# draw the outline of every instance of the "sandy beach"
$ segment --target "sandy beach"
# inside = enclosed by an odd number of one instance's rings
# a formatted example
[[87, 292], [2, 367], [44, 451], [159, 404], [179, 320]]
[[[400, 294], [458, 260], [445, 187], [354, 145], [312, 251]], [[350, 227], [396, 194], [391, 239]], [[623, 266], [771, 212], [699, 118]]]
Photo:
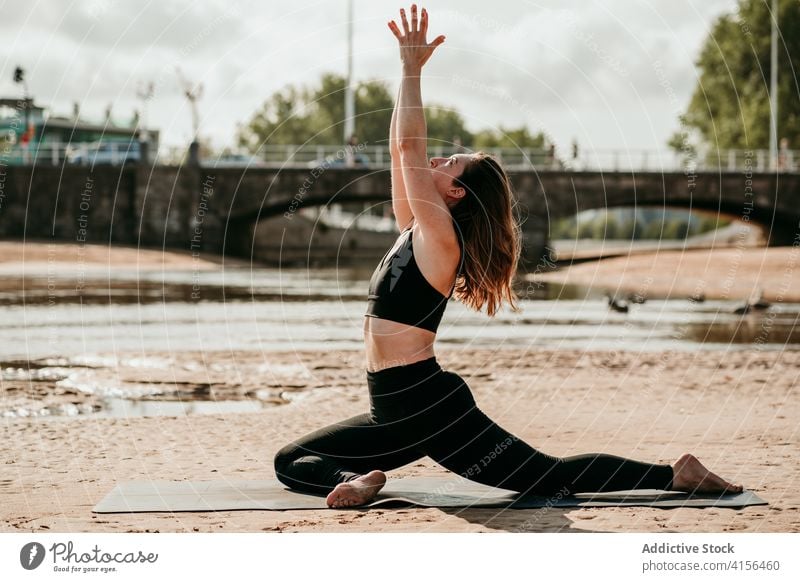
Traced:
[[[545, 452], [561, 455], [598, 451], [669, 463], [683, 452], [692, 452], [725, 477], [740, 482], [766, 499], [770, 505], [741, 509], [677, 509], [629, 508], [520, 510], [376, 509], [372, 510], [256, 511], [93, 515], [90, 509], [120, 480], [272, 479], [272, 454], [288, 440], [327, 423], [364, 411], [368, 403], [360, 353], [188, 353], [171, 355], [173, 369], [196, 382], [217, 382], [221, 371], [245, 370], [254, 365], [274, 366], [285, 384], [307, 384], [304, 397], [255, 413], [104, 419], [8, 419], [2, 423], [2, 531], [112, 532], [411, 531], [583, 531], [800, 532], [800, 509], [797, 419], [799, 412], [796, 387], [800, 373], [800, 351], [661, 353], [646, 354], [561, 351], [438, 350], [443, 366], [462, 375], [470, 384], [480, 407], [500, 424]], [[389, 473], [389, 477], [445, 472], [427, 458]], [[269, 384], [277, 376], [265, 374], [248, 382]], [[285, 372], [293, 364], [296, 378]]]
[[33, 241], [23, 243], [15, 241], [0, 241], [0, 267], [3, 273], [22, 272], [29, 270], [36, 271], [47, 265], [55, 265], [62, 269], [78, 269], [84, 264], [89, 266], [94, 270], [121, 268], [132, 269], [142, 268], [187, 269], [212, 269], [224, 262], [239, 264], [245, 263], [236, 259], [230, 259], [204, 253], [199, 253], [195, 256], [187, 252], [168, 251], [117, 245], [87, 244], [74, 243]]
[[[436, 348], [442, 366], [466, 378], [480, 407], [505, 428], [545, 452], [558, 455], [603, 452], [654, 462], [669, 462], [690, 451], [713, 470], [761, 495], [770, 505], [741, 509], [681, 509], [627, 508], [521, 510], [473, 509], [398, 509], [299, 511], [252, 511], [94, 515], [90, 509], [119, 482], [133, 480], [273, 479], [273, 454], [288, 441], [318, 427], [366, 411], [368, 404], [363, 351], [210, 351], [99, 353], [84, 361], [49, 362], [90, 375], [96, 383], [120, 382], [186, 393], [200, 392], [208, 399], [258, 398], [269, 404], [258, 412], [117, 418], [77, 417], [0, 419], [0, 530], [14, 532], [294, 532], [452, 532], [495, 531], [562, 532], [585, 531], [614, 532], [800, 532], [800, 447], [798, 438], [800, 350], [762, 349], [633, 352], [614, 350], [473, 349], [461, 347]], [[766, 297], [790, 299], [781, 289], [793, 249], [754, 249], [735, 259], [741, 266], [731, 288], [743, 292], [764, 284]], [[75, 389], [48, 390], [48, 381], [29, 381], [22, 376], [0, 382], [2, 399], [23, 406], [33, 401], [92, 405], [92, 396]], [[635, 292], [654, 260], [638, 257], [624, 260], [640, 265], [620, 274], [616, 259], [581, 265], [546, 277], [612, 282], [623, 277]], [[197, 265], [190, 255], [178, 253], [143, 255], [135, 249], [124, 249], [126, 261], [186, 268]], [[48, 260], [45, 247], [22, 250], [6, 242], [4, 268]], [[670, 286], [669, 277], [691, 274], [695, 253], [685, 253], [680, 265], [660, 262], [663, 277], [650, 288]], [[426, 457], [390, 473], [388, 478], [446, 472]], [[696, 260], [711, 267], [697, 277], [720, 284], [717, 276], [731, 267], [722, 260], [697, 253]], [[103, 248], [80, 256], [100, 268], [119, 263], [117, 249]], [[64, 269], [75, 269], [75, 248], [58, 253]], [[769, 266], [754, 272], [754, 263]]]
[[599, 287], [623, 294], [631, 293], [653, 298], [688, 298], [698, 295], [716, 299], [745, 300], [763, 290], [764, 300], [775, 302], [799, 302], [800, 296], [800, 245], [793, 246], [762, 248], [730, 247], [690, 250], [670, 250], [619, 257], [577, 264], [551, 272], [535, 272], [528, 276], [531, 281], [546, 281]]

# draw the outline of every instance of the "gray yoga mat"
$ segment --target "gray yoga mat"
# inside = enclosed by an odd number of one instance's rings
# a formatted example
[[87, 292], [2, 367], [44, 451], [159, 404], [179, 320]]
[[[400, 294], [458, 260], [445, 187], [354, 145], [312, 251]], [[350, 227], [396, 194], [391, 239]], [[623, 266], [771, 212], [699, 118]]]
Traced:
[[[490, 487], [464, 479], [434, 476], [430, 477], [408, 477], [391, 479], [372, 502], [359, 508], [389, 505], [413, 505], [425, 507], [502, 507], [512, 509], [524, 509], [548, 507], [616, 507], [622, 506], [677, 507], [739, 507], [768, 503], [747, 489], [740, 494], [716, 495], [689, 495], [684, 493], [653, 490], [642, 490], [546, 497], [529, 496], [521, 497], [511, 491]], [[324, 497], [300, 493], [289, 489], [275, 479], [262, 480], [162, 481], [133, 481], [120, 483], [93, 508], [94, 513], [260, 510], [327, 509]]]

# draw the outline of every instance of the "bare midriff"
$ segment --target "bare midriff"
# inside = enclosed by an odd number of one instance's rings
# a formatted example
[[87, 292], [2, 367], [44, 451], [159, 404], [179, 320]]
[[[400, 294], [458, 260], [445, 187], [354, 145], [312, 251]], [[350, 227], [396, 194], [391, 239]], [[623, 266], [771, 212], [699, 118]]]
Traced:
[[367, 371], [375, 371], [386, 368], [414, 363], [434, 356], [433, 344], [437, 335], [428, 330], [389, 320], [364, 316], [364, 334]]

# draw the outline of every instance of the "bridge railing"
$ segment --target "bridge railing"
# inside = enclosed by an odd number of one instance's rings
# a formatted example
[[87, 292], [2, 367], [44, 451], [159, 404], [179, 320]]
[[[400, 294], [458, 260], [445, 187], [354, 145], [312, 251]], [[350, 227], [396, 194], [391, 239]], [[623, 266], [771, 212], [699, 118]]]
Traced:
[[[780, 150], [776, 160], [771, 164], [768, 150], [707, 150], [688, 155], [669, 150], [643, 149], [584, 149], [562, 156], [549, 150], [528, 148], [482, 148], [487, 152], [495, 156], [511, 171], [634, 171], [671, 172], [678, 171], [767, 172], [771, 171], [800, 172], [800, 150]], [[389, 168], [391, 162], [390, 149], [384, 145], [359, 146], [329, 145], [269, 145], [261, 147], [256, 153], [240, 153], [202, 159], [203, 165], [221, 167], [335, 167]], [[106, 142], [99, 144], [95, 143], [43, 143], [25, 147], [17, 146], [0, 148], [0, 165], [51, 165], [72, 164], [79, 165], [102, 164], [119, 165], [139, 162], [139, 147], [135, 142]], [[176, 164], [186, 160], [184, 148], [162, 148], [155, 155], [157, 163]], [[435, 146], [428, 149], [428, 156], [443, 157], [474, 151], [467, 148], [453, 146]]]
[[670, 150], [623, 150], [615, 149], [603, 150], [588, 151], [566, 161], [566, 165], [576, 171], [695, 171], [766, 172], [771, 171], [796, 172], [800, 171], [800, 150], [780, 150], [774, 164], [770, 162], [770, 154], [768, 150], [746, 150], [742, 149], [714, 150], [709, 149], [690, 154], [680, 153]]
[[[776, 169], [770, 162], [768, 150], [708, 150], [689, 155], [669, 150], [643, 149], [597, 149], [580, 151], [565, 157], [554, 155], [550, 150], [525, 148], [482, 148], [502, 161], [506, 168], [513, 171], [559, 170], [574, 171], [744, 171], [765, 172]], [[261, 147], [254, 156], [271, 166], [310, 167], [324, 166], [331, 167], [346, 167], [350, 165], [364, 167], [385, 168], [390, 166], [391, 157], [388, 146], [321, 146], [271, 145]], [[800, 150], [781, 150], [776, 161], [778, 171], [800, 172]], [[473, 151], [462, 147], [435, 146], [428, 149], [428, 155], [432, 157], [446, 157], [454, 154]]]
[[[270, 165], [287, 165], [311, 167], [324, 166], [366, 166], [379, 168], [390, 167], [391, 161], [389, 146], [369, 146], [359, 145], [350, 147], [343, 145], [322, 146], [308, 145], [301, 146], [291, 145], [268, 145], [261, 147], [255, 155]], [[545, 150], [528, 148], [523, 149], [503, 148], [488, 148], [484, 150], [497, 156], [508, 165], [518, 167], [560, 167], [557, 160]], [[470, 153], [471, 149], [455, 146], [436, 146], [428, 148], [428, 156], [433, 157], [446, 157], [459, 153]]]
[[126, 163], [134, 163], [139, 161], [140, 147], [138, 142], [78, 142], [74, 143], [52, 142], [36, 143], [28, 145], [16, 145], [4, 148], [0, 147], [0, 162], [9, 165], [50, 165], [55, 166], [64, 164], [71, 165], [122, 165]]

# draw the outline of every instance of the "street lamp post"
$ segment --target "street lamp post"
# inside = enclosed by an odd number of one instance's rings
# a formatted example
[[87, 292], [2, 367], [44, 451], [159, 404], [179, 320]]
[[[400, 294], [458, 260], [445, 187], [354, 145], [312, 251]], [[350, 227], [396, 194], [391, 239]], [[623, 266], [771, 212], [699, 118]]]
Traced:
[[189, 147], [189, 162], [193, 165], [199, 165], [200, 161], [199, 142], [199, 113], [197, 103], [203, 92], [203, 84], [194, 85], [184, 76], [178, 67], [176, 71], [183, 88], [184, 94], [190, 105], [192, 119], [193, 137]]
[[770, 91], [770, 124], [769, 147], [770, 167], [778, 170], [777, 157], [777, 139], [778, 89], [778, 53], [777, 49], [778, 33], [778, 0], [772, 0], [771, 37]]
[[345, 93], [345, 107], [344, 136], [343, 143], [346, 144], [347, 165], [352, 166], [354, 162], [353, 152], [349, 145], [355, 132], [354, 124], [355, 108], [355, 97], [352, 84], [353, 84], [353, 0], [348, 0], [347, 23], [347, 71]]
[[14, 71], [14, 82], [22, 85], [23, 89], [24, 116], [25, 122], [24, 126], [25, 128], [23, 136], [24, 136], [23, 140], [26, 144], [29, 137], [30, 121], [29, 93], [27, 84], [25, 80], [24, 70], [21, 67], [17, 66]]
[[143, 85], [141, 84], [137, 87], [136, 94], [137, 97], [141, 102], [142, 113], [141, 118], [141, 127], [146, 135], [148, 121], [147, 114], [149, 101], [153, 98], [155, 91], [154, 83], [151, 81]]

